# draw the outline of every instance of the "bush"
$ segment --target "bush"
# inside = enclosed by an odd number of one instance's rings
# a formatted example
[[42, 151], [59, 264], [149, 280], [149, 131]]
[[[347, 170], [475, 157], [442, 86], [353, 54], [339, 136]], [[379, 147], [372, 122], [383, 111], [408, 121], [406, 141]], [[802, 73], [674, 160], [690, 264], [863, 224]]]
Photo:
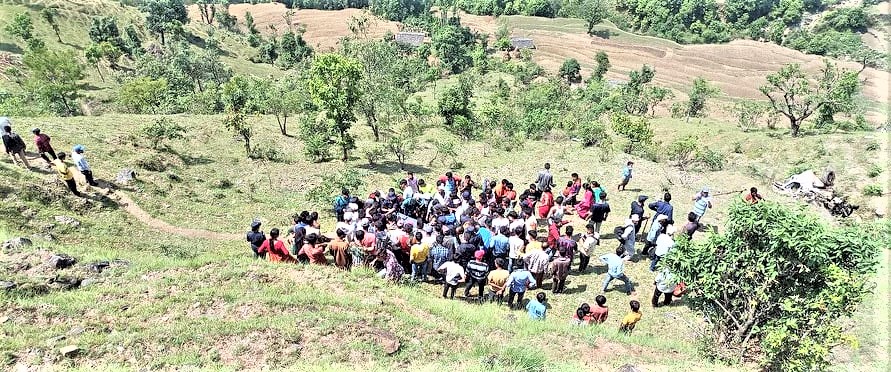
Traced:
[[431, 139], [429, 142], [434, 145], [436, 152], [433, 157], [431, 157], [427, 165], [430, 166], [437, 160], [444, 166], [452, 169], [459, 168], [461, 164], [457, 161], [458, 153], [458, 148], [456, 142], [449, 140], [443, 140]]
[[168, 162], [161, 157], [154, 154], [145, 154], [135, 160], [135, 165], [140, 168], [150, 171], [159, 172], [163, 172], [167, 170], [169, 166]]
[[613, 130], [618, 134], [626, 138], [628, 142], [624, 147], [623, 151], [630, 154], [636, 149], [645, 147], [652, 144], [654, 134], [649, 122], [644, 118], [635, 118], [623, 113], [616, 113], [611, 118]]
[[386, 154], [386, 149], [382, 145], [378, 144], [375, 144], [364, 147], [361, 151], [363, 156], [367, 161], [369, 165], [376, 165], [379, 161], [383, 159]]
[[873, 178], [878, 177], [883, 171], [883, 169], [878, 165], [874, 164], [869, 167], [867, 174], [868, 177]]
[[718, 171], [724, 169], [726, 161], [726, 157], [723, 153], [707, 148], [706, 148], [696, 153], [697, 162], [701, 164], [709, 170], [712, 171]]
[[696, 160], [695, 155], [698, 155], [699, 149], [698, 138], [694, 136], [687, 136], [677, 140], [670, 144], [666, 150], [666, 154], [670, 160], [676, 163], [676, 165], [684, 169]]
[[124, 112], [138, 114], [150, 113], [154, 114], [167, 112], [165, 105], [169, 90], [168, 80], [164, 78], [156, 80], [146, 77], [141, 77], [123, 84], [120, 89], [117, 100]]
[[284, 153], [275, 147], [269, 147], [254, 145], [249, 156], [251, 159], [260, 160], [265, 160], [278, 163], [286, 161]]
[[311, 188], [307, 194], [307, 199], [312, 202], [320, 206], [329, 207], [336, 196], [341, 195], [341, 190], [345, 188], [354, 194], [359, 194], [359, 190], [364, 184], [364, 180], [367, 176], [367, 172], [351, 168], [345, 168], [347, 169], [335, 170], [322, 176], [319, 184]]
[[162, 117], [157, 119], [156, 119], [151, 123], [142, 127], [141, 132], [150, 142], [150, 146], [154, 149], [165, 148], [167, 147], [166, 142], [178, 139], [182, 139], [186, 129], [167, 117]]
[[868, 196], [882, 196], [884, 192], [882, 186], [880, 185], [874, 184], [872, 185], [868, 185], [863, 188], [863, 195]]
[[575, 131], [575, 137], [578, 138], [583, 147], [599, 147], [610, 141], [606, 126], [594, 118], [593, 120], [586, 120], [581, 123]]

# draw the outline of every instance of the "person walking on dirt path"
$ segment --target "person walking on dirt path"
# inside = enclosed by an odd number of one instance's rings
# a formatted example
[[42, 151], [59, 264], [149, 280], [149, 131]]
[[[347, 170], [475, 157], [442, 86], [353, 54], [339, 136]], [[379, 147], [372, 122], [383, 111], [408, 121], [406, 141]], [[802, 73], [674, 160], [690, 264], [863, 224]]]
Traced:
[[261, 221], [254, 219], [251, 224], [251, 229], [246, 235], [246, 240], [249, 244], [251, 249], [254, 254], [254, 259], [265, 258], [265, 254], [261, 256], [259, 252], [259, 248], [266, 239], [265, 235], [260, 229], [261, 225]]
[[32, 132], [34, 135], [34, 141], [38, 151], [39, 155], [44, 159], [47, 164], [47, 168], [52, 168], [52, 160], [55, 160], [57, 157], [55, 152], [51, 144], [51, 138], [47, 135], [41, 132], [40, 128], [33, 128]]
[[630, 296], [633, 290], [631, 281], [624, 272], [624, 267], [625, 261], [622, 257], [625, 253], [624, 247], [620, 246], [616, 248], [615, 253], [610, 253], [600, 257], [601, 261], [607, 266], [607, 272], [602, 287], [602, 292], [606, 292], [609, 285], [614, 279], [618, 279], [624, 281], [625, 292]]
[[65, 160], [67, 155], [63, 152], [59, 152], [57, 160], [56, 158], [52, 163], [57, 173], [62, 181], [65, 182], [69, 190], [75, 195], [79, 197], [83, 195], [78, 191], [77, 186], [71, 166], [68, 165]]
[[550, 188], [556, 186], [553, 182], [553, 178], [550, 169], [551, 165], [548, 163], [544, 163], [544, 169], [540, 170], [537, 177], [535, 183], [537, 186], [538, 190], [543, 190], [547, 187]]
[[748, 203], [753, 205], [759, 203], [759, 202], [764, 200], [764, 199], [761, 194], [759, 194], [758, 190], [755, 186], [750, 189], [750, 193], [746, 194], [744, 198], [744, 200]]
[[694, 203], [692, 212], [697, 215], [697, 222], [700, 222], [707, 210], [713, 208], [712, 199], [709, 194], [709, 187], [703, 187], [701, 191], [695, 195], [692, 199]]
[[73, 147], [72, 160], [75, 164], [77, 168], [84, 176], [88, 185], [93, 186], [98, 186], [98, 183], [95, 182], [92, 171], [84, 155], [85, 149], [84, 145], [77, 145]]
[[671, 193], [665, 192], [662, 199], [649, 204], [649, 209], [655, 211], [655, 215], [665, 215], [669, 220], [673, 220], [673, 207], [670, 203], [672, 198]]
[[31, 168], [30, 167], [24, 153], [26, 146], [24, 141], [18, 134], [14, 133], [9, 125], [5, 125], [3, 128], [2, 140], [6, 153], [10, 155], [13, 164], [16, 164], [16, 156], [18, 156], [18, 160], [22, 163], [26, 170]]
[[624, 191], [627, 185], [633, 176], [632, 174], [633, 168], [634, 163], [632, 161], [628, 161], [625, 166], [622, 170], [622, 180], [618, 186], [616, 190]]

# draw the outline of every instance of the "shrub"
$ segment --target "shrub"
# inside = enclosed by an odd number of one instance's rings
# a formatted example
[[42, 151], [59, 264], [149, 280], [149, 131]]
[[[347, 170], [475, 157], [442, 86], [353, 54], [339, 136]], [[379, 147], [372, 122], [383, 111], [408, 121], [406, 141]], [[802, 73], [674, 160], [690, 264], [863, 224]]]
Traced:
[[186, 129], [167, 117], [160, 117], [149, 124], [142, 127], [141, 132], [150, 142], [153, 149], [157, 149], [168, 146], [164, 142], [167, 142], [178, 139], [182, 139]]
[[267, 147], [260, 145], [256, 145], [252, 148], [249, 158], [257, 160], [265, 160], [278, 163], [286, 161], [284, 153], [275, 147]]
[[670, 160], [676, 163], [676, 165], [684, 169], [696, 160], [695, 156], [699, 151], [698, 137], [693, 136], [686, 136], [675, 141], [668, 146], [666, 153]]
[[873, 178], [878, 177], [883, 171], [883, 169], [878, 165], [874, 164], [869, 167], [867, 174], [869, 178]]
[[146, 77], [141, 77], [123, 84], [120, 89], [118, 96], [118, 103], [125, 112], [137, 114], [150, 113], [156, 114], [165, 112], [165, 99], [168, 95], [169, 87], [167, 79], [163, 78], [156, 80]]
[[652, 143], [654, 134], [649, 122], [643, 118], [635, 118], [623, 113], [618, 113], [613, 115], [611, 119], [613, 130], [618, 134], [626, 138], [628, 142], [622, 151], [630, 154], [636, 149], [647, 146]]
[[575, 137], [579, 139], [583, 147], [603, 147], [601, 146], [609, 141], [609, 135], [607, 132], [606, 126], [597, 120], [585, 120], [579, 125], [575, 132]]
[[364, 185], [364, 180], [368, 173], [366, 172], [351, 168], [339, 170], [333, 171], [322, 176], [319, 184], [311, 188], [307, 194], [307, 199], [312, 202], [320, 206], [329, 207], [336, 196], [340, 195], [341, 190], [345, 188], [353, 193], [358, 194], [358, 190]]
[[697, 162], [703, 165], [709, 170], [714, 171], [718, 171], [724, 169], [726, 161], [726, 157], [723, 153], [707, 148], [697, 152], [696, 156]]
[[300, 136], [304, 145], [303, 153], [311, 162], [322, 162], [330, 159], [330, 151], [332, 143], [330, 134], [325, 119], [318, 119], [305, 116], [299, 126]]
[[454, 169], [455, 168], [459, 168], [460, 163], [457, 161], [458, 153], [457, 145], [454, 141], [448, 140], [443, 140], [431, 139], [429, 142], [434, 145], [436, 152], [430, 159], [427, 166], [431, 166], [437, 159], [444, 166]]
[[374, 144], [365, 147], [362, 149], [362, 153], [363, 157], [367, 160], [369, 165], [376, 165], [379, 161], [383, 159], [386, 154], [386, 149], [382, 145], [378, 144]]
[[868, 196], [882, 196], [884, 192], [882, 186], [877, 184], [872, 184], [874, 185], [868, 185], [863, 188], [863, 195]]
[[880, 146], [881, 145], [877, 142], [871, 142], [866, 145], [865, 150], [870, 151], [875, 151], [879, 150]]
[[163, 158], [158, 156], [154, 154], [146, 154], [140, 157], [135, 160], [135, 165], [140, 168], [150, 171], [159, 172], [163, 172], [167, 169], [169, 165]]

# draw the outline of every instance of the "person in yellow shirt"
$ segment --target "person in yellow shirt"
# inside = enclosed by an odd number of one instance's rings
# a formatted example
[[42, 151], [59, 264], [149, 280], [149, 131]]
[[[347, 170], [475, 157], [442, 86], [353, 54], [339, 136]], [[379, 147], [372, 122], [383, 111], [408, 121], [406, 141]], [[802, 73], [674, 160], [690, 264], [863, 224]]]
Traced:
[[641, 319], [642, 315], [640, 311], [640, 303], [635, 300], [631, 300], [630, 303], [631, 312], [628, 313], [622, 320], [620, 327], [620, 331], [629, 334], [633, 331], [637, 322]]
[[498, 300], [499, 305], [502, 303], [506, 286], [507, 280], [509, 276], [509, 272], [504, 269], [505, 261], [502, 257], [495, 260], [495, 265], [496, 269], [492, 271], [488, 274], [487, 280], [490, 292], [489, 293], [489, 298], [493, 301]]
[[414, 236], [416, 243], [410, 247], [410, 253], [409, 251], [412, 272], [411, 277], [413, 281], [420, 277], [422, 282], [426, 282], [427, 278], [427, 265], [430, 248], [428, 244], [421, 242], [423, 236], [420, 232], [416, 232]]
[[528, 233], [528, 242], [524, 250], [524, 256], [534, 252], [543, 250], [542, 242], [537, 240], [537, 232], [534, 230], [530, 230]]
[[79, 197], [83, 195], [78, 191], [76, 182], [74, 179], [74, 174], [72, 170], [72, 167], [65, 162], [66, 156], [65, 152], [60, 152], [57, 158], [51, 162], [51, 163], [59, 176], [61, 180], [65, 182], [69, 190], [75, 195]]

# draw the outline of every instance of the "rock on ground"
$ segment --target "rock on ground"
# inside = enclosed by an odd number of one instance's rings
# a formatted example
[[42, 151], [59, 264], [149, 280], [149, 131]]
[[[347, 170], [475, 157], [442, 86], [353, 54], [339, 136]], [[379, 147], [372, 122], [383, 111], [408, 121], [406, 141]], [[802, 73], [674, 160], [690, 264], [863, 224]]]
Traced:
[[2, 245], [2, 250], [20, 249], [29, 246], [33, 244], [31, 240], [27, 238], [23, 237], [18, 237], [5, 241]]
[[54, 269], [64, 269], [72, 266], [76, 263], [76, 259], [66, 254], [53, 254], [46, 262], [47, 266]]
[[70, 345], [60, 348], [60, 352], [63, 356], [68, 357], [73, 357], [77, 355], [78, 355], [81, 350], [78, 346], [74, 345]]
[[624, 364], [626, 365], [623, 365], [617, 369], [617, 372], [643, 372], [639, 368], [634, 365], [628, 364]]
[[381, 346], [383, 350], [387, 355], [391, 355], [397, 352], [401, 346], [400, 342], [396, 336], [389, 332], [381, 330], [375, 333], [375, 339], [377, 343]]
[[55, 219], [58, 223], [71, 226], [72, 227], [77, 227], [80, 225], [80, 221], [77, 220], [72, 217], [68, 216], [60, 215], [62, 216], [54, 216]]

